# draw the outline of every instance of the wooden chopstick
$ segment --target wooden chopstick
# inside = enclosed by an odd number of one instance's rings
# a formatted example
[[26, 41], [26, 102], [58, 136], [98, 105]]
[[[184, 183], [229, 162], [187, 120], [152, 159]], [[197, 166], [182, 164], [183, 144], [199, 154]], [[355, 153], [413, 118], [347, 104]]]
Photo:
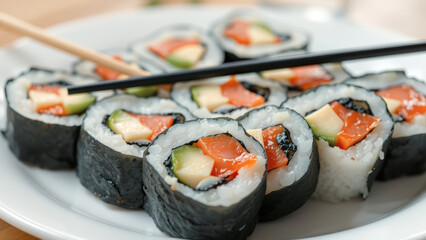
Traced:
[[44, 43], [72, 54], [78, 56], [83, 59], [91, 61], [97, 64], [130, 76], [147, 76], [151, 74], [141, 69], [135, 68], [124, 62], [118, 61], [106, 55], [68, 41], [52, 35], [40, 28], [36, 26], [7, 14], [0, 12], [0, 26], [12, 31], [25, 35]]
[[426, 41], [420, 41], [422, 42], [407, 43], [389, 46], [383, 46], [370, 48], [354, 49], [317, 53], [312, 53], [287, 57], [263, 59], [250, 60], [227, 63], [213, 67], [188, 70], [172, 73], [168, 73], [143, 77], [133, 77], [125, 80], [115, 81], [108, 81], [85, 85], [73, 86], [68, 86], [69, 94], [96, 91], [112, 89], [119, 89], [131, 87], [153, 85], [193, 80], [219, 76], [261, 71], [274, 69], [326, 63], [383, 56], [398, 54], [417, 52], [426, 50]]

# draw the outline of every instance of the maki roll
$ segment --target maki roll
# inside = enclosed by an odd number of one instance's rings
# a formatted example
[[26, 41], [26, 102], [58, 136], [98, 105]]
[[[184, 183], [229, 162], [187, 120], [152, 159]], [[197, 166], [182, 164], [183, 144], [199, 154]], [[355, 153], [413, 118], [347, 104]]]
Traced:
[[148, 148], [144, 157], [143, 166], [143, 174], [144, 188], [147, 199], [144, 206], [160, 230], [174, 237], [197, 239], [244, 239], [253, 232], [266, 187], [266, 156], [261, 144], [248, 134], [235, 120], [218, 118], [214, 119], [199, 119], [172, 126], [166, 131], [158, 136]]
[[244, 128], [256, 138], [259, 142], [263, 143], [266, 153], [268, 162], [267, 185], [265, 196], [260, 212], [260, 221], [267, 221], [274, 220], [290, 213], [301, 207], [310, 197], [315, 190], [317, 184], [319, 171], [318, 154], [314, 136], [308, 124], [301, 115], [292, 110], [273, 106], [267, 106], [262, 108], [253, 110], [249, 112], [239, 119]]
[[374, 91], [383, 98], [387, 105], [389, 111], [393, 116], [395, 122], [395, 126], [388, 152], [387, 153], [387, 159], [379, 175], [379, 179], [383, 180], [387, 180], [407, 175], [423, 174], [426, 170], [426, 147], [426, 86], [425, 82], [407, 77], [403, 71], [392, 71], [376, 74], [369, 74], [357, 78], [349, 79], [346, 83], [363, 87]]
[[290, 108], [304, 116], [313, 131], [317, 141], [320, 165], [320, 173], [317, 188], [312, 197], [331, 202], [336, 202], [350, 199], [360, 195], [365, 199], [369, 194], [372, 184], [383, 164], [385, 155], [393, 130], [393, 121], [387, 109], [384, 101], [374, 93], [363, 88], [341, 84], [335, 85], [323, 85], [306, 92], [300, 96], [289, 99], [281, 105]]
[[195, 116], [200, 118], [211, 117], [226, 117], [237, 118], [252, 109], [261, 107], [267, 105], [278, 105], [286, 99], [286, 89], [277, 82], [261, 78], [258, 74], [252, 73], [212, 78], [200, 81], [194, 81], [177, 83], [173, 85], [171, 93], [171, 98], [183, 106], [189, 109]]
[[42, 168], [53, 169], [69, 169], [74, 168], [76, 164], [75, 153], [76, 144], [81, 124], [86, 109], [97, 99], [88, 93], [80, 94], [68, 95], [66, 85], [85, 84], [90, 80], [78, 76], [65, 74], [60, 72], [33, 68], [28, 71], [23, 73], [16, 78], [8, 81], [5, 86], [5, 94], [7, 102], [7, 125], [4, 134], [8, 141], [9, 147], [16, 157], [22, 161]]
[[288, 51], [304, 49], [308, 46], [308, 36], [301, 31], [293, 29], [259, 14], [247, 11], [238, 11], [228, 15], [213, 26], [211, 32], [219, 44], [224, 49], [227, 61], [232, 61], [259, 58]]
[[146, 58], [163, 68], [168, 72], [178, 71], [184, 69], [186, 69], [213, 66], [221, 64], [224, 59], [222, 52], [213, 40], [209, 38], [203, 30], [195, 26], [189, 25], [176, 25], [165, 28], [153, 33], [142, 39], [137, 41], [130, 46], [131, 51], [144, 58]]
[[95, 195], [105, 202], [127, 208], [138, 208], [142, 207], [144, 195], [142, 189], [142, 156], [147, 147], [155, 137], [171, 125], [192, 119], [192, 115], [185, 109], [177, 105], [169, 99], [151, 98], [138, 98], [134, 96], [121, 94], [100, 101], [94, 105], [87, 111], [87, 115], [84, 119], [79, 140], [77, 146], [77, 174], [82, 185]]
[[[73, 72], [80, 75], [91, 77], [100, 81], [120, 80], [128, 78], [129, 76], [115, 71], [105, 67], [97, 65], [90, 61], [81, 60], [73, 64]], [[115, 59], [119, 61], [123, 61], [132, 65], [133, 67], [142, 69], [152, 74], [160, 74], [164, 71], [154, 64], [147, 60], [136, 56], [137, 55], [126, 50], [111, 50], [106, 52], [106, 54], [111, 55]], [[134, 87], [123, 89], [124, 93], [135, 95], [139, 97], [147, 97], [157, 95], [167, 97], [171, 86], [163, 85], [158, 86], [152, 86]]]

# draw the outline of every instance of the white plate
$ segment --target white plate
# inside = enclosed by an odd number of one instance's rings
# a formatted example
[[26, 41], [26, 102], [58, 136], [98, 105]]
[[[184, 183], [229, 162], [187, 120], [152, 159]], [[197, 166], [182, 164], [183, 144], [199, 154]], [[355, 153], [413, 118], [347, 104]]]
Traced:
[[[149, 239], [169, 237], [157, 230], [152, 220], [143, 210], [135, 211], [126, 210], [108, 205], [93, 196], [79, 184], [74, 171], [49, 171], [27, 166], [19, 162], [8, 149], [6, 141], [0, 137], [1, 164], [0, 169], [0, 217], [19, 228], [41, 238], [50, 239]], [[259, 224], [250, 239], [278, 239], [312, 237], [320, 239], [361, 239], [366, 238], [385, 239], [422, 238], [426, 237], [426, 174], [414, 177], [408, 177], [384, 183], [376, 182], [372, 190], [371, 196], [365, 201], [358, 199], [338, 204], [331, 204], [310, 200], [305, 206], [288, 216], [273, 222]], [[230, 10], [227, 6], [200, 6], [198, 7], [163, 7], [133, 12], [126, 12], [79, 20], [49, 29], [52, 33], [88, 47], [101, 50], [126, 46], [130, 42], [157, 28], [176, 22], [193, 23], [195, 18], [198, 25], [205, 26]], [[270, 16], [304, 29], [312, 33], [311, 51], [325, 50], [407, 40], [405, 37], [375, 29], [371, 30], [354, 26], [342, 21], [338, 22], [320, 23], [310, 22], [297, 14], [274, 11]], [[24, 38], [11, 47], [0, 51], [0, 79], [3, 81], [29, 66], [36, 66], [68, 70], [75, 58]], [[407, 70], [409, 75], [426, 79], [426, 54], [412, 54], [403, 56], [353, 62], [346, 65], [354, 74], [397, 68]], [[4, 96], [2, 91], [0, 99], [4, 105]]]

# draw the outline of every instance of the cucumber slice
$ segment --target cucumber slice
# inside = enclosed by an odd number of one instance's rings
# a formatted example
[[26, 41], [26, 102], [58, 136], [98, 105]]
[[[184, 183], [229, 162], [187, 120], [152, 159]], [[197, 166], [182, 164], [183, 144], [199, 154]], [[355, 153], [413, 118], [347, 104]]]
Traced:
[[202, 57], [204, 55], [205, 49], [202, 45], [198, 44], [189, 44], [191, 45], [186, 45], [179, 48], [174, 51], [169, 55], [168, 55], [166, 59], [168, 62], [176, 67], [185, 69], [190, 68], [197, 64], [197, 63]]
[[144, 125], [135, 117], [129, 114], [122, 110], [116, 110], [107, 120], [107, 126], [114, 132], [121, 135], [126, 142], [130, 142], [139, 140], [144, 139], [148, 139], [152, 135], [153, 131]]
[[157, 88], [156, 86], [145, 86], [143, 87], [136, 87], [126, 88], [125, 91], [126, 93], [138, 96], [139, 97], [147, 97], [152, 96], [156, 94], [158, 89]]
[[95, 97], [91, 95], [86, 93], [81, 93], [83, 94], [75, 94], [66, 96], [63, 100], [63, 105], [65, 110], [68, 115], [75, 114], [80, 114], [84, 112], [96, 99]]

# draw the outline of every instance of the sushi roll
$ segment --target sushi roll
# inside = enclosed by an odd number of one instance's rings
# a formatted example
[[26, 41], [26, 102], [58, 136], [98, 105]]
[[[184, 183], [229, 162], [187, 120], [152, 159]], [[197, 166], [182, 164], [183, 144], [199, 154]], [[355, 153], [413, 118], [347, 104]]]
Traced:
[[[129, 77], [129, 76], [120, 73], [102, 66], [99, 66], [92, 62], [83, 60], [79, 60], [73, 64], [73, 72], [77, 74], [90, 77], [95, 79], [99, 81], [105, 81], [125, 79]], [[136, 68], [139, 68], [148, 72], [151, 74], [159, 74], [165, 72], [150, 61], [141, 58], [136, 56], [137, 55], [126, 50], [116, 50], [111, 50], [106, 52], [106, 54], [110, 55], [117, 60], [126, 62]], [[152, 86], [134, 87], [123, 89], [124, 93], [135, 95], [139, 97], [147, 97], [157, 95], [167, 98], [170, 87], [166, 87], [164, 84], [159, 86]]]
[[259, 213], [260, 215], [260, 221], [271, 221], [288, 214], [299, 208], [308, 200], [315, 190], [317, 184], [319, 172], [318, 153], [314, 136], [308, 124], [301, 115], [292, 110], [273, 106], [267, 106], [262, 108], [253, 110], [242, 116], [239, 120], [243, 127], [261, 143], [264, 145], [268, 161], [267, 186], [263, 203]]
[[68, 85], [86, 84], [92, 80], [73, 75], [69, 75], [62, 72], [32, 68], [28, 71], [23, 73], [16, 78], [8, 80], [5, 86], [5, 94], [7, 102], [7, 125], [4, 134], [8, 141], [9, 147], [16, 157], [22, 161], [42, 168], [51, 169], [70, 169], [75, 167], [76, 163], [75, 152], [76, 144], [81, 124], [85, 111], [96, 99], [93, 95], [86, 93], [82, 94], [68, 95], [66, 88], [64, 88]]
[[155, 223], [160, 230], [174, 237], [196, 239], [245, 239], [254, 231], [260, 206], [265, 192], [267, 163], [265, 152], [260, 143], [250, 136], [246, 132], [237, 121], [223, 118], [214, 119], [199, 119], [172, 126], [156, 138], [146, 151], [143, 163], [143, 177], [146, 200], [144, 207], [152, 217]]
[[302, 31], [291, 28], [284, 25], [256, 12], [244, 11], [235, 11], [213, 25], [211, 32], [219, 44], [224, 49], [227, 61], [233, 61], [259, 58], [288, 51], [306, 49], [308, 44], [308, 35]]
[[213, 66], [221, 64], [224, 60], [223, 52], [219, 48], [217, 45], [203, 30], [196, 26], [190, 25], [176, 25], [161, 29], [151, 34], [144, 38], [137, 41], [130, 45], [130, 50], [138, 55], [151, 61], [164, 69], [168, 72], [179, 71], [183, 69], [187, 69]]
[[[289, 97], [296, 96], [309, 89], [320, 85], [341, 83], [350, 77], [350, 75], [342, 65], [341, 63], [328, 63], [324, 64], [312, 65], [270, 70], [260, 72], [260, 75], [264, 78], [278, 81], [290, 89], [288, 93]], [[294, 55], [300, 55], [307, 52], [302, 51], [297, 51], [288, 53], [275, 55], [271, 57], [280, 57]]]
[[387, 180], [396, 178], [405, 175], [423, 174], [426, 170], [426, 147], [426, 85], [424, 81], [420, 81], [412, 78], [408, 78], [403, 71], [390, 71], [376, 74], [369, 74], [357, 78], [349, 79], [346, 83], [363, 87], [374, 91], [386, 101], [389, 112], [393, 115], [395, 123], [395, 127], [387, 155], [387, 159], [378, 177], [382, 180]]
[[243, 74], [232, 76], [217, 77], [199, 81], [182, 82], [173, 85], [171, 93], [171, 98], [191, 111], [195, 116], [200, 118], [211, 117], [224, 117], [237, 118], [254, 108], [259, 108], [266, 105], [278, 105], [286, 99], [286, 89], [277, 82], [261, 78], [258, 74], [251, 73], [249, 74]]
[[138, 208], [142, 207], [144, 195], [142, 189], [142, 156], [149, 143], [160, 133], [173, 124], [193, 119], [192, 115], [185, 109], [176, 105], [172, 100], [153, 97], [149, 98], [140, 98], [130, 95], [119, 94], [115, 96], [102, 100], [93, 105], [87, 112], [87, 116], [84, 118], [80, 136], [77, 145], [77, 174], [82, 185], [99, 198], [105, 202], [125, 208]]
[[303, 116], [311, 127], [317, 140], [320, 165], [320, 173], [317, 188], [312, 197], [331, 202], [337, 202], [347, 200], [361, 195], [364, 199], [368, 197], [373, 182], [383, 165], [388, 145], [390, 141], [393, 129], [393, 121], [387, 109], [384, 101], [374, 93], [363, 88], [341, 84], [335, 85], [323, 85], [306, 92], [299, 96], [289, 99], [281, 105], [284, 107], [291, 108]]

